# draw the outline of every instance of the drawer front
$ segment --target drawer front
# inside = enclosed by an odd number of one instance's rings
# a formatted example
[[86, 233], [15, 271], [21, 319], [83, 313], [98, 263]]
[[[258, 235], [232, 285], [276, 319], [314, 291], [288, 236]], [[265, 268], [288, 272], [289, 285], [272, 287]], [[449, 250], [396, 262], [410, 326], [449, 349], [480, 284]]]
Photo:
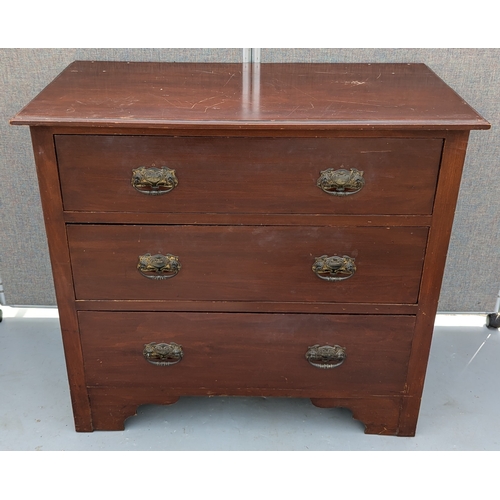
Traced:
[[[376, 138], [269, 138], [110, 136], [56, 135], [56, 144], [64, 206], [66, 211], [212, 213], [354, 214], [431, 214], [443, 140], [438, 139]], [[363, 172], [362, 179], [347, 178], [337, 170], [352, 170]], [[150, 167], [166, 167], [175, 171], [175, 183], [168, 171], [154, 174]], [[141, 167], [149, 168], [136, 176], [132, 184], [133, 170]], [[328, 193], [318, 186], [318, 180], [325, 189], [336, 193]]]
[[[299, 395], [300, 391], [307, 393], [307, 397], [319, 397], [327, 392], [332, 397], [367, 395], [389, 395], [403, 393], [415, 319], [411, 316], [394, 316], [279, 314], [177, 313], [145, 313], [79, 312], [79, 319], [88, 386], [129, 387], [131, 391], [144, 386], [166, 388], [174, 394], [248, 394], [269, 391]], [[313, 365], [322, 363], [315, 358], [305, 359], [313, 345], [330, 346], [324, 352], [333, 351], [333, 346], [339, 346], [333, 359], [325, 360], [334, 368], [319, 368]], [[143, 354], [146, 345], [153, 351], [153, 344], [170, 344], [172, 351], [163, 358], [150, 358], [153, 363], [172, 363], [164, 366], [148, 362]]]
[[[428, 230], [422, 227], [376, 227], [202, 226], [71, 225], [67, 227], [75, 286], [76, 298], [86, 300], [160, 300], [233, 301], [390, 303], [416, 303]], [[159, 270], [143, 265], [149, 262], [147, 255], [162, 255], [166, 262]], [[328, 274], [328, 263], [335, 263], [334, 255], [345, 259], [343, 268]], [[336, 282], [325, 278], [342, 278]]]

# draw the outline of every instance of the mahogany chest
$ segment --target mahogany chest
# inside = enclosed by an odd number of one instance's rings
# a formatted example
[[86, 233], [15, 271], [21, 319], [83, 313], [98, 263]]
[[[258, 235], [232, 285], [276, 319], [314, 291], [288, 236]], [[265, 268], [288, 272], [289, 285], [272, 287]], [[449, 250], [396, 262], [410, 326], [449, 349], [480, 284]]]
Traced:
[[77, 431], [121, 429], [140, 404], [169, 404], [186, 395], [276, 396], [309, 398], [319, 407], [346, 407], [365, 424], [367, 433], [411, 436], [415, 433], [434, 321], [469, 131], [490, 126], [424, 64], [269, 64], [261, 65], [100, 62], [80, 61], [70, 65], [10, 122], [30, 126], [51, 258], [76, 427]]

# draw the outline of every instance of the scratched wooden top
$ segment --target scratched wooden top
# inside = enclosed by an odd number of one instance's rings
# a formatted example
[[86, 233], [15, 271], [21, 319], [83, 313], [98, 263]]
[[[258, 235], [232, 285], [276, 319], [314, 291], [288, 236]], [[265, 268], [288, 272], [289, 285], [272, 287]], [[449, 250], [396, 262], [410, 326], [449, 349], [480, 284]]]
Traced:
[[349, 129], [488, 129], [490, 125], [424, 64], [267, 64], [255, 65], [229, 64], [107, 62], [76, 61], [68, 67], [10, 122], [16, 125], [48, 125], [167, 128], [204, 128]]

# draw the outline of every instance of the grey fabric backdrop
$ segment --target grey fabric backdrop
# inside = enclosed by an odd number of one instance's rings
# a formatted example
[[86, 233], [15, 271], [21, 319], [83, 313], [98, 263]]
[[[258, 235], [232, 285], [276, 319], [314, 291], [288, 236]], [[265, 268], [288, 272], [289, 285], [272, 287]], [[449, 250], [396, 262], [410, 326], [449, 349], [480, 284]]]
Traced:
[[[500, 49], [262, 49], [262, 63], [273, 62], [423, 62], [429, 66], [492, 124], [492, 131], [472, 131], [439, 306], [440, 311], [461, 312], [481, 312], [492, 311], [500, 284], [500, 201], [498, 180], [500, 149]], [[55, 300], [29, 134], [27, 127], [10, 127], [7, 121], [72, 61], [77, 59], [211, 62], [241, 62], [242, 49], [0, 49], [1, 76], [0, 87], [0, 275], [3, 279], [7, 303], [14, 305], [54, 304]]]

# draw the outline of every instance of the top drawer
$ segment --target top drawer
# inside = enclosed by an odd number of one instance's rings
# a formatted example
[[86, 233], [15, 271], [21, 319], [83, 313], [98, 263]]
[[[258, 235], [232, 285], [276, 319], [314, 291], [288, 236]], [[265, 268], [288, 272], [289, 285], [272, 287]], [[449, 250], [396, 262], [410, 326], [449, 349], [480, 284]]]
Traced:
[[[174, 213], [337, 214], [383, 214], [392, 215], [431, 214], [443, 142], [439, 139], [377, 138], [301, 138], [193, 137], [80, 135], [57, 135], [55, 139], [65, 211]], [[158, 185], [151, 167], [167, 167], [175, 171], [176, 186], [168, 192]], [[360, 172], [361, 181], [343, 184], [352, 168]], [[145, 166], [145, 178], [132, 182], [133, 170]]]

